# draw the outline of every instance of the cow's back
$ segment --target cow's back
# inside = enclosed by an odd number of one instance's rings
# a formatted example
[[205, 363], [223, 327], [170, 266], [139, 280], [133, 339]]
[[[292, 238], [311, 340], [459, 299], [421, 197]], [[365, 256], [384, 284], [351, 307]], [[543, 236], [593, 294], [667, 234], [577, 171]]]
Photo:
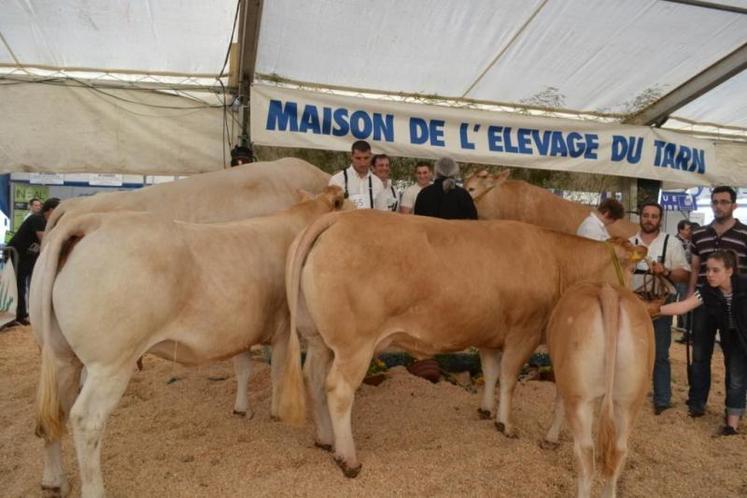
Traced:
[[650, 319], [643, 304], [629, 289], [617, 285], [583, 282], [570, 287], [562, 296], [553, 310], [546, 332], [548, 347], [555, 371], [556, 381], [561, 392], [582, 392], [591, 397], [602, 396], [605, 391], [605, 326], [601, 293], [603, 285], [609, 285], [614, 292], [619, 313], [616, 331], [609, 331], [616, 336], [615, 370], [615, 388], [617, 395], [626, 398], [635, 398], [648, 388], [650, 374], [653, 363], [653, 331]]
[[328, 183], [329, 175], [307, 162], [297, 158], [285, 158], [276, 161], [247, 164], [224, 170], [196, 175], [178, 181], [149, 186], [138, 190], [125, 192], [102, 193], [89, 197], [64, 200], [50, 218], [49, 225], [52, 229], [61, 217], [83, 213], [121, 211], [148, 211], [161, 218], [165, 219], [204, 223], [228, 221], [272, 214], [299, 201], [298, 189], [314, 193], [321, 191]]
[[[314, 309], [336, 308], [343, 315], [350, 306], [388, 330], [407, 329], [410, 341], [415, 337], [428, 334], [433, 342], [450, 345], [447, 349], [457, 349], [470, 345], [500, 347], [504, 338], [497, 330], [525, 331], [542, 329], [564, 283], [565, 266], [576, 259], [580, 265], [586, 247], [599, 253], [599, 243], [528, 224], [511, 221], [449, 221], [423, 217], [403, 217], [393, 214], [363, 211], [342, 214], [334, 224], [321, 235], [309, 255], [304, 271], [303, 290]], [[327, 315], [323, 313], [313, 317], [322, 328]], [[426, 348], [426, 344], [407, 343], [409, 349]], [[461, 332], [459, 339], [453, 339], [455, 329]]]
[[[519, 180], [505, 180], [486, 191], [475, 200], [476, 208], [481, 219], [500, 219], [521, 221], [561, 231], [567, 233], [575, 234], [580, 224], [592, 211], [592, 207], [563, 199], [544, 189]], [[638, 226], [625, 219], [617, 221], [607, 228], [612, 237], [629, 238], [635, 234]]]

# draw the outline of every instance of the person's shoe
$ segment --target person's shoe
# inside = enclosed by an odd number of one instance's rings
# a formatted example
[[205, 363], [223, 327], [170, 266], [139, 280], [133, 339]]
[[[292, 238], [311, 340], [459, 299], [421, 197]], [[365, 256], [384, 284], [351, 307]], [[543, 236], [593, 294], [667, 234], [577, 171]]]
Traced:
[[705, 415], [705, 410], [703, 409], [698, 409], [690, 407], [688, 410], [688, 416], [692, 418], [696, 418], [701, 417]]
[[719, 430], [718, 435], [721, 436], [729, 436], [738, 435], [739, 433], [734, 427], [727, 425], [725, 425]]
[[672, 406], [671, 404], [666, 404], [668, 405], [655, 405], [654, 408], [654, 413], [657, 417], [659, 415]]
[[30, 320], [29, 322], [28, 318], [22, 318], [15, 320], [20, 324], [26, 326], [30, 325]]

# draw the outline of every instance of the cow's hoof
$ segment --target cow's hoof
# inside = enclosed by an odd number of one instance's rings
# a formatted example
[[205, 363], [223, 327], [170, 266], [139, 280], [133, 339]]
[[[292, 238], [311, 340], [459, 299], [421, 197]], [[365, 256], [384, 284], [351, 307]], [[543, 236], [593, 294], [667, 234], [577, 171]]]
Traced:
[[330, 444], [321, 443], [317, 441], [315, 441], [314, 445], [318, 448], [323, 450], [324, 451], [328, 452], [332, 452], [334, 447]]
[[254, 411], [247, 411], [233, 410], [233, 414], [237, 416], [245, 418], [249, 420], [253, 419], [254, 415]]
[[491, 417], [491, 412], [487, 410], [481, 409], [483, 408], [478, 408], [477, 410], [479, 418], [485, 420], [490, 419]]
[[276, 415], [271, 415], [270, 418], [271, 421], [276, 422], [278, 422], [282, 419]]
[[63, 493], [63, 488], [59, 486], [49, 486], [41, 485], [42, 495], [43, 498], [60, 498], [64, 497], [67, 493]]
[[508, 438], [514, 439], [518, 438], [518, 435], [515, 429], [510, 430], [512, 431], [507, 431], [505, 424], [501, 422], [496, 422], [495, 425], [498, 431]]
[[360, 464], [354, 467], [350, 467], [343, 459], [335, 457], [334, 459], [335, 461], [342, 471], [344, 476], [348, 478], [354, 478], [358, 476], [363, 466]]
[[545, 450], [556, 450], [559, 448], [560, 444], [559, 442], [555, 442], [544, 439], [542, 440], [541, 440], [539, 444], [540, 448], [541, 448]]

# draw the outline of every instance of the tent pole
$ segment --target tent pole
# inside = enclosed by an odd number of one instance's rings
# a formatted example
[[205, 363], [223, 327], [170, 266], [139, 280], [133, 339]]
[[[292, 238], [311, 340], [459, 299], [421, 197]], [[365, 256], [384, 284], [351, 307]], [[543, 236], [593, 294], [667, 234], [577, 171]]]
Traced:
[[240, 146], [251, 147], [251, 142], [249, 120], [249, 103], [250, 87], [254, 78], [261, 19], [263, 0], [241, 0], [240, 9], [239, 34], [239, 91], [238, 95], [241, 105], [241, 125]]

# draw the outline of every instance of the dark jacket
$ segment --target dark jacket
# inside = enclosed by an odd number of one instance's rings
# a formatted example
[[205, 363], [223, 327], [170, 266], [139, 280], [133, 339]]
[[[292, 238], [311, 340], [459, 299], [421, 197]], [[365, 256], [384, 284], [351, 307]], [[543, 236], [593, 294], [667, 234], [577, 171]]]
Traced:
[[477, 219], [477, 213], [473, 200], [466, 190], [458, 186], [447, 192], [443, 192], [443, 178], [437, 178], [433, 184], [422, 189], [419, 193], [413, 209], [414, 214], [419, 215], [448, 219]]
[[[737, 329], [737, 338], [743, 349], [747, 354], [747, 275], [740, 275], [734, 274], [732, 277], [732, 307], [734, 314], [735, 322]], [[705, 284], [700, 290], [701, 295], [709, 323], [713, 328], [717, 328], [723, 333], [727, 333], [728, 329], [728, 322], [726, 302], [720, 290]]]

